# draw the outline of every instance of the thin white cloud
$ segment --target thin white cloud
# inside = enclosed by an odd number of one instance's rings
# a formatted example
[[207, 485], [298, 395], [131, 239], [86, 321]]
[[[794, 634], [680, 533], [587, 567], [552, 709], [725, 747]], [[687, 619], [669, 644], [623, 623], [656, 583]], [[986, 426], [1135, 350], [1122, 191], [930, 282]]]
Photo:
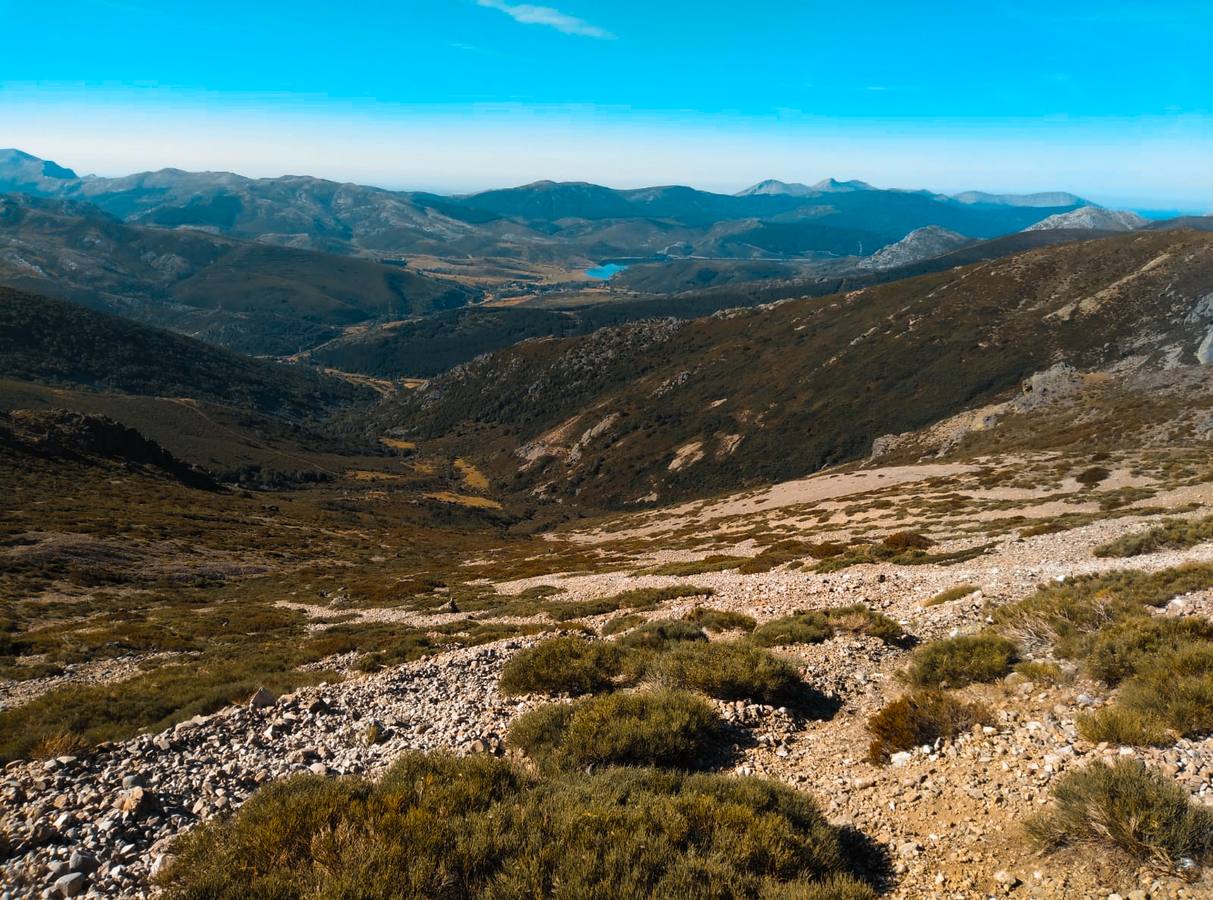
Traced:
[[554, 8], [529, 4], [514, 5], [498, 0], [476, 0], [478, 6], [497, 10], [506, 14], [519, 23], [551, 27], [565, 34], [588, 37], [605, 40], [615, 39], [615, 35], [606, 30], [577, 17], [566, 14]]

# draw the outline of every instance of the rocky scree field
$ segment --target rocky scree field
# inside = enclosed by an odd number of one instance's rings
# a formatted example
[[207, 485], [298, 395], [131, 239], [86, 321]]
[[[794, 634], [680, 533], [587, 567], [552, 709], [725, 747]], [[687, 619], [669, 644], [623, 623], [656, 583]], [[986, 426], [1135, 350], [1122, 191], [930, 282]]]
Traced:
[[[759, 491], [608, 519], [536, 538], [486, 539], [482, 528], [387, 527], [423, 485], [356, 480], [297, 492], [256, 517], [263, 537], [254, 571], [241, 518], [215, 510], [192, 554], [131, 532], [118, 563], [97, 555], [106, 534], [51, 573], [31, 571], [32, 551], [64, 560], [62, 540], [11, 538], [6, 551], [26, 572], [6, 608], [29, 616], [6, 630], [4, 878], [17, 895], [234, 896], [277, 889], [308, 896], [359, 886], [373, 895], [545, 890], [552, 882], [610, 884], [617, 895], [693, 896], [709, 875], [740, 895], [940, 897], [1205, 896], [1213, 785], [1204, 688], [1213, 590], [1213, 545], [1205, 541], [1213, 485], [1206, 452], [1172, 446], [1086, 457], [1056, 451], [832, 471]], [[576, 868], [525, 843], [570, 839], [563, 810], [608, 809], [623, 790], [652, 815], [613, 824], [701, 868], [633, 866], [627, 843], [612, 857], [592, 842]], [[153, 471], [124, 469], [107, 489], [128, 505], [150, 487], [163, 495], [141, 524], [151, 526], [180, 491], [195, 511], [213, 496]], [[1184, 703], [1151, 704], [1146, 721], [1125, 727], [1153, 689], [1158, 654], [1183, 657]], [[720, 802], [762, 818], [763, 853], [736, 855], [727, 821], [711, 818]], [[692, 846], [667, 824], [695, 796], [696, 821], [717, 823]], [[224, 583], [156, 585], [190, 559]], [[406, 838], [385, 817], [408, 814], [447, 823]], [[192, 693], [201, 673], [240, 662], [242, 677]], [[64, 516], [85, 498], [80, 476], [60, 483]], [[23, 477], [40, 486], [53, 462], [31, 458]], [[266, 827], [287, 817], [300, 829], [267, 844]], [[134, 570], [143, 581], [105, 583], [103, 573]], [[339, 822], [340, 843], [320, 845], [326, 822]], [[1170, 831], [1139, 824], [1163, 809]], [[423, 533], [429, 582], [417, 578]], [[527, 809], [562, 810], [538, 823]], [[265, 501], [222, 496], [224, 506]], [[443, 791], [416, 793], [431, 778]]]

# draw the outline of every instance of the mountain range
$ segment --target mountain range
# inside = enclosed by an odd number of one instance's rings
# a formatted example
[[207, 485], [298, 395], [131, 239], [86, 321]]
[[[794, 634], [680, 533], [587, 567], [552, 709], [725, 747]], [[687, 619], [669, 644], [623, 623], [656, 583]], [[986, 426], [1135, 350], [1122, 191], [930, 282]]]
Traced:
[[956, 198], [924, 191], [879, 190], [859, 181], [840, 182], [829, 179], [811, 187], [768, 181], [733, 196], [672, 185], [622, 191], [593, 184], [545, 182], [463, 196], [394, 191], [303, 176], [255, 179], [224, 172], [190, 173], [173, 168], [116, 178], [77, 175], [73, 170], [14, 149], [0, 151], [0, 191], [87, 202], [128, 224], [194, 228], [275, 245], [373, 257], [425, 255], [446, 258], [500, 257], [572, 265], [613, 257], [694, 256], [749, 258], [867, 255], [921, 227], [939, 226], [973, 238], [988, 238], [1025, 228], [1047, 217], [1084, 206], [1086, 202], [1065, 193], [1022, 198], [971, 194]]

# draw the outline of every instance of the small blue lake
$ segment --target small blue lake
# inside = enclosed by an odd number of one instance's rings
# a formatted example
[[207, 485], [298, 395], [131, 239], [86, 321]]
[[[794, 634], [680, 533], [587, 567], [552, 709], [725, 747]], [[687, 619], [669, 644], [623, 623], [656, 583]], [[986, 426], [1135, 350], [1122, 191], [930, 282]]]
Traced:
[[616, 274], [627, 269], [629, 266], [615, 263], [603, 263], [596, 267], [585, 270], [586, 277], [596, 280], [608, 280]]

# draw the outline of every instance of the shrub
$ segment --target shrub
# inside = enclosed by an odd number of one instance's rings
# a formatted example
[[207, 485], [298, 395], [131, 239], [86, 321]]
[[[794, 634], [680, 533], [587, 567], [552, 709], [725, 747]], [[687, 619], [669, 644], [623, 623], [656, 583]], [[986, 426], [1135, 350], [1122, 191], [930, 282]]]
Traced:
[[729, 611], [706, 607], [695, 607], [685, 616], [686, 620], [714, 633], [739, 630], [748, 632], [753, 631], [757, 623], [752, 617], [735, 611]]
[[41, 739], [30, 751], [30, 755], [36, 759], [47, 759], [60, 756], [71, 755], [76, 755], [84, 751], [88, 746], [88, 742], [81, 736], [73, 732], [64, 731], [53, 734]]
[[806, 554], [815, 559], [822, 560], [842, 555], [847, 549], [847, 545], [840, 542], [825, 541], [820, 543], [809, 543], [805, 545]]
[[1121, 745], [1144, 746], [1162, 746], [1172, 742], [1172, 736], [1167, 730], [1165, 724], [1157, 716], [1117, 706], [1109, 706], [1094, 712], [1081, 714], [1077, 721], [1078, 732], [1084, 739], [1094, 743], [1104, 742]]
[[663, 588], [643, 588], [626, 591], [606, 598], [578, 601], [566, 601], [550, 604], [547, 609], [550, 616], [557, 621], [566, 621], [587, 616], [600, 615], [623, 609], [654, 609], [660, 602], [685, 597], [713, 595], [714, 591], [710, 588], [689, 585]]
[[650, 674], [668, 686], [696, 690], [722, 700], [743, 700], [771, 704], [793, 704], [806, 693], [806, 687], [795, 665], [745, 641], [720, 641], [707, 644], [683, 644], [658, 658], [651, 667]]
[[562, 896], [599, 898], [794, 897], [804, 900], [871, 900], [876, 894], [851, 873], [863, 863], [858, 851], [826, 820], [811, 797], [770, 781], [625, 768], [536, 779], [500, 760], [480, 756], [461, 759], [411, 754], [398, 761], [378, 784], [362, 778], [325, 779], [307, 775], [267, 786], [231, 817], [202, 824], [177, 840], [172, 849], [177, 861], [161, 879], [170, 900], [234, 900], [247, 897], [357, 897], [375, 900], [404, 897], [465, 898]]
[[1141, 533], [1125, 535], [1113, 541], [1096, 547], [1094, 552], [1097, 557], [1131, 557], [1171, 549], [1186, 549], [1213, 539], [1213, 516], [1198, 520], [1170, 519]]
[[1112, 474], [1107, 468], [1100, 466], [1092, 466], [1079, 473], [1076, 477], [1076, 481], [1086, 487], [1091, 488], [1107, 479]]
[[909, 682], [920, 687], [958, 687], [977, 682], [991, 682], [1006, 675], [1016, 660], [1017, 648], [1011, 640], [992, 634], [981, 634], [940, 640], [921, 646], [913, 655], [907, 674]]
[[749, 558], [723, 555], [712, 555], [700, 560], [684, 561], [665, 563], [643, 570], [638, 574], [682, 577], [722, 571], [736, 568], [746, 562]]
[[607, 636], [611, 636], [627, 630], [636, 626], [644, 622], [645, 618], [641, 615], [637, 614], [626, 614], [611, 619], [607, 621], [602, 625], [601, 630], [602, 635]]
[[917, 550], [927, 550], [936, 543], [920, 533], [903, 531], [893, 533], [885, 537], [882, 542], [883, 546], [896, 551]]
[[1110, 766], [1100, 761], [1061, 777], [1054, 788], [1054, 805], [1027, 823], [1028, 836], [1045, 849], [1078, 844], [1094, 844], [1116, 847], [1140, 862], [1172, 866], [1185, 857], [1199, 863], [1207, 860], [1213, 847], [1213, 811], [1195, 805], [1181, 786], [1136, 760], [1123, 759]]
[[922, 603], [923, 607], [930, 607], [954, 601], [970, 595], [980, 589], [977, 585], [970, 583], [965, 583], [945, 590], [940, 592]]
[[1043, 684], [1056, 685], [1068, 680], [1066, 674], [1058, 664], [1048, 661], [1026, 661], [1018, 663], [1013, 670], [1030, 681]]
[[657, 620], [648, 622], [623, 636], [619, 641], [620, 645], [634, 649], [655, 651], [664, 650], [678, 643], [691, 641], [706, 642], [708, 637], [701, 628], [689, 622], [681, 620]]
[[587, 640], [581, 637], [567, 636], [548, 639], [518, 653], [505, 666], [500, 677], [500, 688], [504, 693], [512, 695], [534, 693], [582, 695], [611, 688], [623, 669], [623, 651], [613, 642]]
[[765, 623], [756, 628], [750, 637], [754, 642], [765, 647], [781, 646], [802, 643], [819, 643], [833, 636], [834, 630], [828, 618], [824, 613], [814, 611], [798, 613]]
[[1118, 684], [1160, 653], [1176, 650], [1191, 643], [1213, 641], [1213, 624], [1206, 619], [1186, 618], [1153, 618], [1138, 616], [1114, 623], [1098, 632], [1092, 641], [1084, 665], [1088, 674], [1110, 685]]
[[1116, 701], [1117, 705], [1146, 714], [1155, 715], [1182, 736], [1189, 737], [1213, 732], [1213, 644], [1202, 643], [1188, 645], [1153, 657], [1145, 667], [1122, 685]]
[[659, 690], [588, 697], [572, 703], [539, 707], [521, 716], [510, 729], [508, 742], [546, 765], [577, 768], [596, 765], [650, 765], [695, 768], [704, 762], [720, 736], [722, 724], [714, 709], [704, 700], [682, 691]]
[[934, 742], [939, 738], [949, 739], [970, 729], [975, 725], [989, 723], [992, 719], [990, 711], [982, 705], [963, 702], [942, 691], [922, 690], [906, 694], [885, 706], [868, 720], [867, 729], [873, 736], [869, 748], [869, 759], [876, 764], [886, 763], [891, 754]]
[[854, 604], [842, 607], [832, 608], [825, 612], [828, 621], [835, 629], [857, 633], [864, 633], [888, 643], [898, 643], [906, 638], [905, 632], [897, 622], [884, 614], [877, 612], [862, 604]]
[[1213, 586], [1213, 565], [1186, 565], [1151, 573], [1124, 571], [1069, 579], [1063, 583], [1044, 586], [1025, 599], [996, 609], [992, 615], [998, 629], [1027, 647], [1055, 645], [1057, 654], [1065, 658], [1084, 655], [1089, 648], [1089, 636], [1112, 623], [1143, 613], [1142, 606], [1162, 606], [1177, 595]]

